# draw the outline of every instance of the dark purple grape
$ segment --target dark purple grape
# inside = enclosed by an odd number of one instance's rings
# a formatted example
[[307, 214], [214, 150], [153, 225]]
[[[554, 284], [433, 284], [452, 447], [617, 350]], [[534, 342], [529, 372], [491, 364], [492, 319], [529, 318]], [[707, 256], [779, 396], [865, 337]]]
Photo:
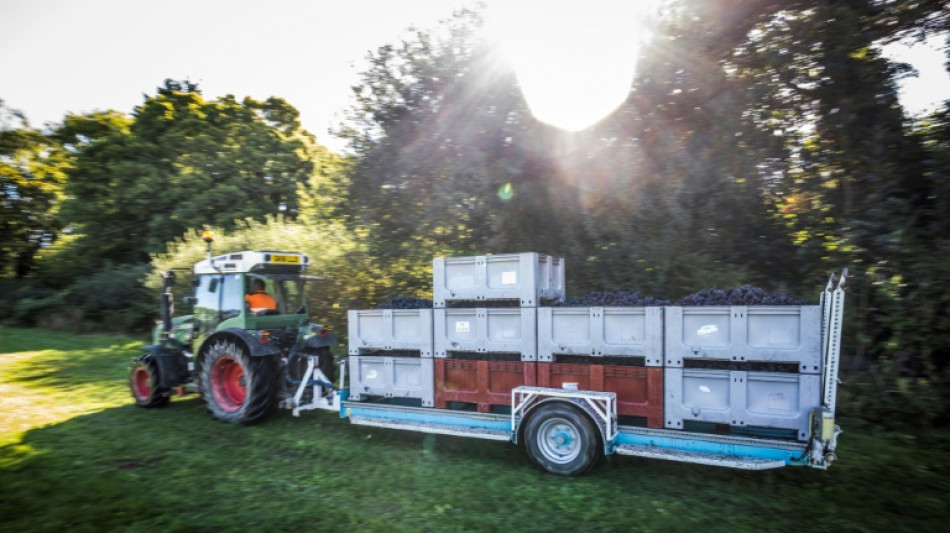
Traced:
[[711, 288], [702, 290], [684, 297], [675, 303], [679, 306], [720, 306], [743, 305], [809, 305], [806, 301], [779, 294], [771, 294], [761, 289], [747, 285], [738, 288], [726, 289]]
[[557, 305], [569, 307], [640, 307], [669, 305], [669, 301], [641, 295], [639, 292], [633, 291], [599, 291], [593, 292], [577, 297], [569, 298]]
[[431, 309], [433, 305], [432, 301], [427, 299], [423, 299], [401, 296], [394, 296], [382, 302], [375, 307], [378, 309]]

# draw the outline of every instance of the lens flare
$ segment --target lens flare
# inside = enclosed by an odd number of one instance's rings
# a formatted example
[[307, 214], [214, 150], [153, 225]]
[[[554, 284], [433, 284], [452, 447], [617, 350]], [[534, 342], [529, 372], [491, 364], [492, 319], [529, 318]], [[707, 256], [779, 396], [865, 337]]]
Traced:
[[510, 182], [502, 186], [498, 191], [498, 198], [504, 202], [511, 201], [514, 197], [514, 190]]
[[540, 121], [571, 131], [578, 131], [589, 127], [608, 115], [624, 102], [628, 96], [633, 82], [641, 42], [645, 40], [647, 20], [657, 5], [657, 1], [577, 0], [515, 1], [497, 1], [489, 4], [489, 26], [511, 63], [531, 112]]

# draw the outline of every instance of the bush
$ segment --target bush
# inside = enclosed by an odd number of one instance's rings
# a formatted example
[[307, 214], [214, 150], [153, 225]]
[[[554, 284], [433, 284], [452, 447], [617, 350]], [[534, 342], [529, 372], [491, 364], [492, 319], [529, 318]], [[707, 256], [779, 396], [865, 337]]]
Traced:
[[83, 313], [83, 330], [128, 331], [139, 331], [147, 329], [159, 313], [159, 300], [157, 291], [148, 290], [145, 285], [145, 279], [152, 269], [147, 265], [107, 265], [104, 269], [94, 274], [79, 278], [69, 288], [67, 294], [68, 302]]
[[0, 320], [16, 325], [75, 331], [106, 331], [110, 332], [139, 331], [147, 329], [158, 314], [157, 293], [144, 287], [144, 280], [150, 269], [147, 265], [119, 266], [107, 265], [97, 273], [77, 278], [64, 289], [55, 289], [43, 286], [33, 279], [19, 280], [3, 280], [2, 286], [9, 298], [0, 307]]
[[950, 382], [947, 370], [927, 378], [911, 376], [901, 372], [893, 360], [882, 357], [865, 371], [848, 377], [839, 387], [837, 410], [840, 414], [865, 419], [894, 430], [924, 431], [950, 419], [946, 394]]

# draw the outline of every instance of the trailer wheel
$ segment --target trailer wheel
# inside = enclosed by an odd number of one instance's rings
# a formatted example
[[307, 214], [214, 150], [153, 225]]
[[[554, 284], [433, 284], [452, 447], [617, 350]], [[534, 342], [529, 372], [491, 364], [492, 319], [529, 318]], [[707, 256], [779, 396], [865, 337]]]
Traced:
[[170, 402], [169, 390], [158, 386], [159, 380], [157, 362], [150, 356], [144, 356], [134, 361], [129, 377], [129, 382], [132, 395], [135, 401], [136, 406], [146, 408], [157, 408], [164, 407]]
[[221, 340], [213, 344], [205, 354], [200, 373], [200, 385], [210, 413], [218, 420], [243, 425], [255, 424], [266, 418], [272, 406], [275, 392], [273, 385], [275, 381], [273, 360], [268, 357], [252, 357], [238, 344]]
[[543, 405], [529, 418], [525, 428], [525, 445], [528, 454], [537, 465], [548, 472], [561, 475], [581, 475], [595, 466], [602, 456], [602, 452], [596, 428], [590, 418], [575, 407], [562, 402]]

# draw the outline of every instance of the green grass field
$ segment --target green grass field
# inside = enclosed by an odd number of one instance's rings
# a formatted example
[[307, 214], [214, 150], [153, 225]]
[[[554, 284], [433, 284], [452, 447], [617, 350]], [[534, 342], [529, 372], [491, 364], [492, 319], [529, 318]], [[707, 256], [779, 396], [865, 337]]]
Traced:
[[502, 443], [352, 426], [334, 414], [308, 412], [297, 418], [282, 410], [260, 426], [236, 427], [211, 420], [198, 396], [175, 398], [167, 408], [150, 410], [133, 407], [125, 381], [130, 358], [139, 354], [140, 340], [0, 327], [0, 531], [440, 531], [688, 531], [692, 533], [751, 531], [919, 532], [943, 530], [950, 515], [945, 499], [950, 493], [950, 431], [940, 430], [921, 436], [890, 433], [855, 420], [844, 420], [838, 462], [828, 471], [798, 468], [753, 472], [614, 456], [583, 478], [561, 478], [536, 470], [517, 447]]

